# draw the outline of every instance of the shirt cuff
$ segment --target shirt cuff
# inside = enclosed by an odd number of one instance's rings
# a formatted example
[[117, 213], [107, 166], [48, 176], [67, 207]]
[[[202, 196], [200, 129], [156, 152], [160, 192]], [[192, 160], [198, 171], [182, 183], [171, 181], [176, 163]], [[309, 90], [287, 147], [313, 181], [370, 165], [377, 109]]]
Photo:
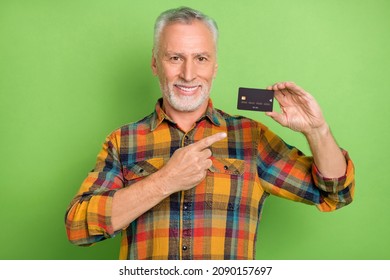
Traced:
[[353, 163], [349, 156], [347, 151], [341, 150], [346, 160], [347, 166], [345, 175], [338, 178], [328, 178], [323, 176], [320, 172], [315, 164], [313, 162], [312, 170], [312, 174], [314, 181], [315, 185], [320, 189], [326, 192], [331, 193], [336, 193], [343, 190], [351, 184], [354, 178], [354, 168]]
[[111, 238], [115, 236], [117, 232], [114, 232], [111, 221], [112, 209], [112, 203], [113, 197], [117, 190], [111, 190], [100, 194], [92, 196], [88, 204], [87, 218], [88, 224], [88, 231], [89, 235], [93, 236], [102, 235], [106, 238]]

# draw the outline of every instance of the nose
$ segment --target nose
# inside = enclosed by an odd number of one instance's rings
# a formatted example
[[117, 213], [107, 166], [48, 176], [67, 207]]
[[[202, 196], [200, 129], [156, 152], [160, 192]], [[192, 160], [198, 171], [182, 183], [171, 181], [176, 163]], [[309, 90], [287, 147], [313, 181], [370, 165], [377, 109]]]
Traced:
[[186, 81], [188, 82], [193, 81], [196, 77], [196, 67], [192, 61], [185, 61], [182, 65], [181, 74], [181, 78]]

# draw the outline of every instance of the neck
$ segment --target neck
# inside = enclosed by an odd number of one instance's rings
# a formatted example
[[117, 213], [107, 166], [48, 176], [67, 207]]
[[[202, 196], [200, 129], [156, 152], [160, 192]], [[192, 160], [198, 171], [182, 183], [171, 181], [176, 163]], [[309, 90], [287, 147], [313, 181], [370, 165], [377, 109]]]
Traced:
[[208, 104], [208, 100], [202, 104], [199, 108], [194, 111], [188, 112], [179, 111], [170, 106], [169, 102], [163, 101], [163, 108], [167, 116], [168, 116], [177, 124], [179, 128], [186, 132], [190, 131], [193, 127], [195, 123], [205, 112], [207, 108]]

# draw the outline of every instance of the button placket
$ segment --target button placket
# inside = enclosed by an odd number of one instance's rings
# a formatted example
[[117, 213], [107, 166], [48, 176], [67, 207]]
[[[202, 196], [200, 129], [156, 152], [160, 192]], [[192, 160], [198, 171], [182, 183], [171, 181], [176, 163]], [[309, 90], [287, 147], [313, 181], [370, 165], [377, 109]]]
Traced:
[[183, 205], [183, 227], [184, 225], [183, 232], [183, 237], [186, 238], [191, 238], [191, 212], [190, 208], [192, 203], [186, 202]]
[[191, 144], [190, 141], [190, 137], [186, 134], [185, 136], [184, 134], [183, 141], [183, 146], [187, 146]]
[[191, 257], [191, 252], [192, 250], [190, 249], [192, 241], [192, 204], [190, 200], [190, 197], [186, 196], [184, 200], [182, 208], [183, 212], [183, 217], [182, 238], [182, 247], [181, 247], [183, 255], [183, 259], [190, 259]]

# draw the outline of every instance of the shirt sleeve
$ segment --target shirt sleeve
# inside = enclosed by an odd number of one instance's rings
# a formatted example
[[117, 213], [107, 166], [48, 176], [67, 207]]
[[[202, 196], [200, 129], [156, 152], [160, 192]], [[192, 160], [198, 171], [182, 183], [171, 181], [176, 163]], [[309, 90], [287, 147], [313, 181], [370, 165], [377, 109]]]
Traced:
[[267, 128], [262, 125], [258, 147], [258, 156], [257, 160], [258, 174], [262, 186], [266, 192], [277, 196], [304, 203], [314, 205], [321, 211], [333, 211], [351, 203], [353, 199], [355, 183], [354, 174], [354, 165], [348, 154], [345, 150], [341, 149], [345, 157], [347, 167], [345, 175], [339, 178], [326, 178], [321, 175], [314, 163], [313, 157], [304, 155], [301, 151], [294, 147], [287, 144], [279, 137]]
[[111, 211], [112, 199], [116, 191], [123, 187], [123, 179], [121, 166], [118, 151], [119, 135], [113, 132], [106, 140], [101, 150], [98, 155], [95, 168], [91, 171], [83, 182], [78, 192], [69, 205], [67, 210], [65, 219], [67, 235], [70, 242], [77, 245], [87, 246], [107, 238], [115, 236], [117, 232], [114, 232], [111, 222]]

